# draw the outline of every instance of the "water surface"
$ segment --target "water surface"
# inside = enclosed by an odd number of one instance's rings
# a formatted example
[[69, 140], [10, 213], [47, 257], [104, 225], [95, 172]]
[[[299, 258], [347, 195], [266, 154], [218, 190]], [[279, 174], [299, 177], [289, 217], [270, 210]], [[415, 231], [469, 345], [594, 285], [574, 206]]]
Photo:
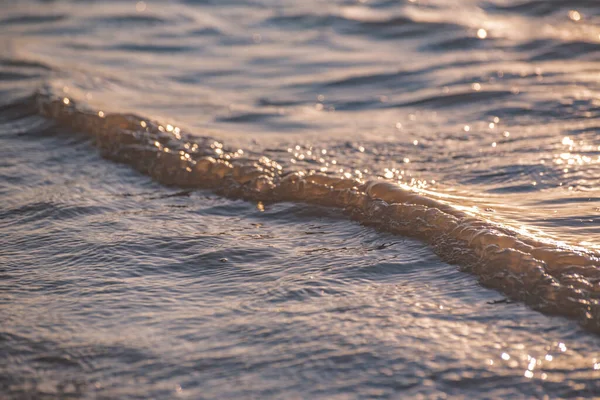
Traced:
[[0, 391], [9, 398], [403, 398], [421, 395], [430, 398], [567, 397], [600, 395], [600, 285], [600, 168], [599, 109], [600, 7], [593, 1], [312, 1], [228, 0], [165, 2], [25, 1], [6, 5], [0, 18], [0, 228], [1, 232]]

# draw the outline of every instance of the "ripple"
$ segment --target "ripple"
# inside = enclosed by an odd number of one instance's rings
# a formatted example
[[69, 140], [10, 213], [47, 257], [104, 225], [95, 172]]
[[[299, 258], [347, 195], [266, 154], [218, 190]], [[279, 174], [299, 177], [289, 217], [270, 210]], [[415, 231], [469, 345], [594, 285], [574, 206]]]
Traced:
[[31, 14], [27, 15], [21, 15], [13, 16], [0, 20], [0, 23], [11, 25], [34, 24], [38, 24], [51, 23], [61, 21], [67, 19], [68, 15], [64, 14], [46, 15], [39, 15]]

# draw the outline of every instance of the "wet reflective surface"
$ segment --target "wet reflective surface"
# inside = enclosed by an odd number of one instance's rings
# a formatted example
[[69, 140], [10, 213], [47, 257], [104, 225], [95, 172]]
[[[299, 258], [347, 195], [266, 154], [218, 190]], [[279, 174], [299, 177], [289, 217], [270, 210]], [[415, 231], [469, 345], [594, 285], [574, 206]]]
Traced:
[[[0, 20], [0, 76], [1, 272], [0, 389], [10, 398], [52, 398], [395, 397], [574, 397], [600, 394], [600, 342], [593, 332], [598, 322], [599, 177], [598, 92], [599, 7], [593, 2], [435, 1], [301, 2], [239, 1], [124, 2], [57, 2], [10, 4]], [[403, 184], [403, 191], [370, 184], [378, 180]], [[545, 312], [569, 316], [575, 320], [535, 312], [523, 302]]]

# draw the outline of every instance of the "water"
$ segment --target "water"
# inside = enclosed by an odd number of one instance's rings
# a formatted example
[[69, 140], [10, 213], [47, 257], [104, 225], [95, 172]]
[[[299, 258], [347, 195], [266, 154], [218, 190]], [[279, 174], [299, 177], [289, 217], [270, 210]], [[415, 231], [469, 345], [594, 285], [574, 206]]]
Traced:
[[6, 398], [407, 398], [589, 397], [600, 394], [600, 271], [600, 142], [599, 131], [600, 9], [596, 1], [312, 1], [233, 0], [225, 2], [191, 0], [174, 2], [14, 2], [5, 4], [0, 19], [0, 232], [3, 238], [0, 253], [0, 393]]

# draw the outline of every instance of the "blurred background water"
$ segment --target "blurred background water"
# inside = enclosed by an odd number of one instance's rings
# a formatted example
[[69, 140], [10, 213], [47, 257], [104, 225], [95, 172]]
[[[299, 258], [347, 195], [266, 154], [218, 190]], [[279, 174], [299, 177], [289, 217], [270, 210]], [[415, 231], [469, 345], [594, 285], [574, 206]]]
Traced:
[[337, 209], [297, 203], [264, 204], [224, 198], [207, 191], [163, 186], [126, 166], [103, 160], [87, 138], [24, 106], [41, 87], [103, 113], [133, 113], [276, 160], [287, 170], [312, 170], [331, 175], [396, 182], [441, 195], [489, 220], [593, 255], [600, 251], [600, 3], [595, 1], [451, 0], [383, 1], [185, 0], [179, 1], [40, 1], [4, 2], [0, 19], [0, 288], [0, 393], [7, 398], [399, 398], [423, 396], [429, 398], [567, 397], [600, 395], [600, 340], [571, 320], [541, 314], [479, 285], [476, 278], [445, 262], [426, 243], [359, 225]]

